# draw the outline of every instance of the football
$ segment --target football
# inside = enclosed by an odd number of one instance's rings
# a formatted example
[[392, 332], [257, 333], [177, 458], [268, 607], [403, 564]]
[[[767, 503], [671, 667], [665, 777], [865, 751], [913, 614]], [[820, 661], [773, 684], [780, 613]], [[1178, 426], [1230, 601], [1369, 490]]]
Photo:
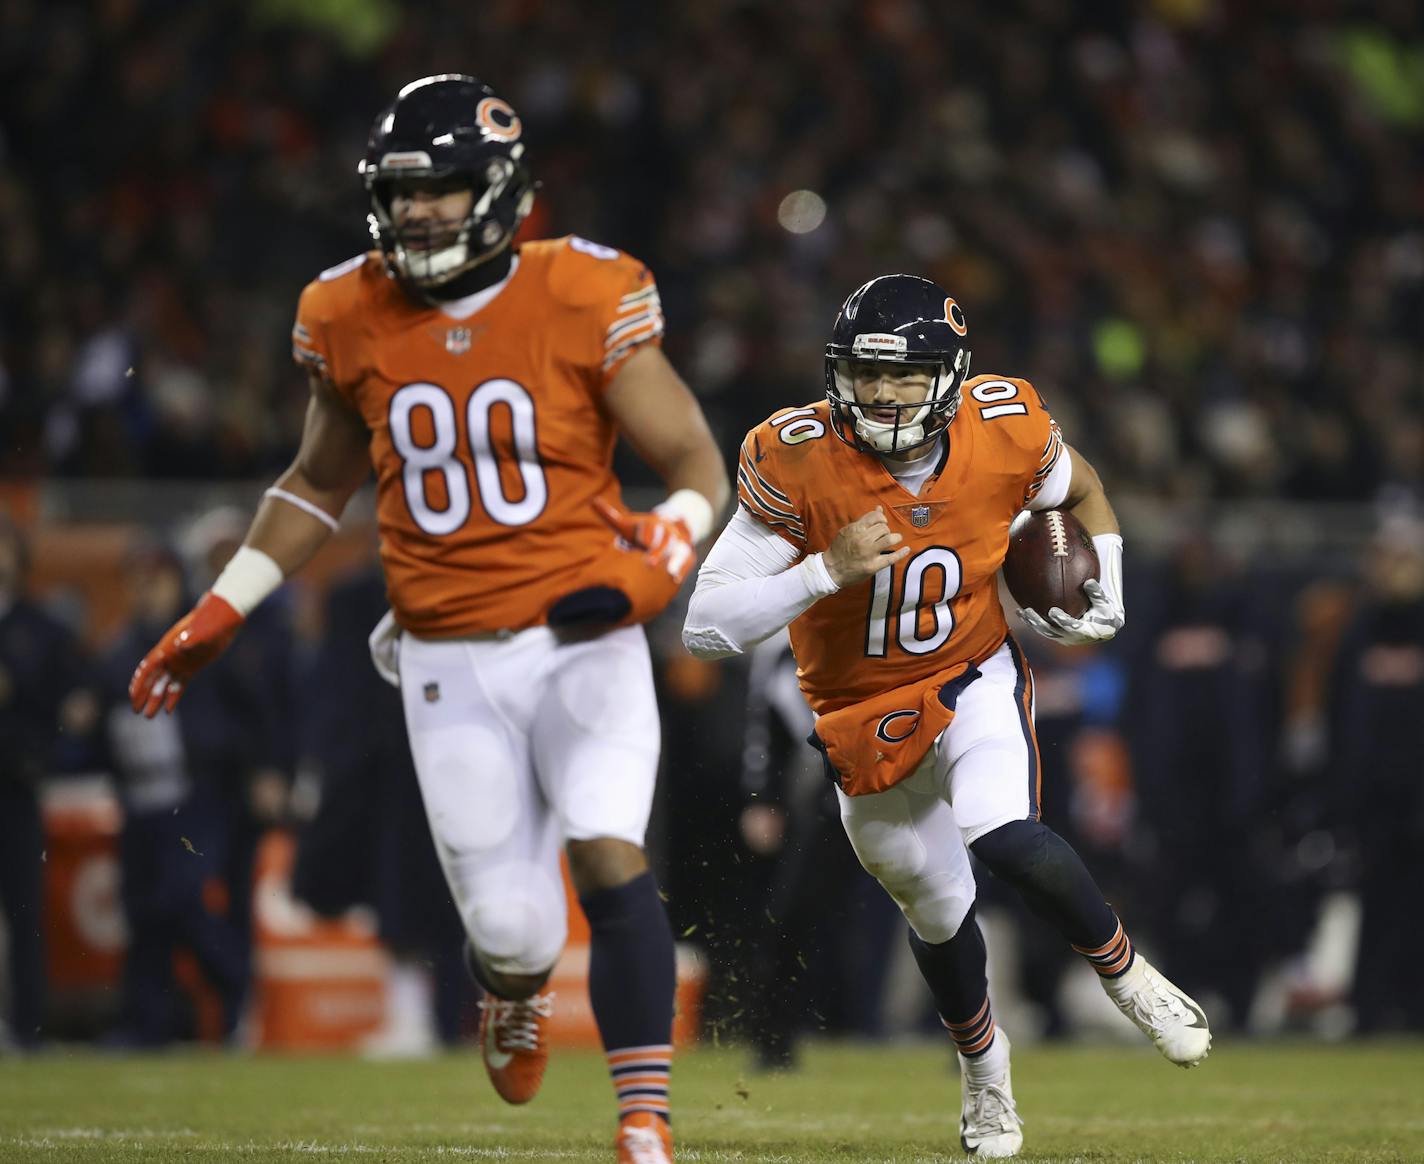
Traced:
[[1084, 581], [1099, 578], [1099, 561], [1091, 539], [1082, 523], [1068, 511], [1053, 509], [1036, 512], [1024, 511], [1010, 524], [1009, 544], [1003, 568], [1004, 579], [1010, 593], [1019, 607], [1032, 609], [1047, 619], [1050, 608], [1058, 607], [1073, 617], [1082, 617], [1091, 603], [1082, 588]]

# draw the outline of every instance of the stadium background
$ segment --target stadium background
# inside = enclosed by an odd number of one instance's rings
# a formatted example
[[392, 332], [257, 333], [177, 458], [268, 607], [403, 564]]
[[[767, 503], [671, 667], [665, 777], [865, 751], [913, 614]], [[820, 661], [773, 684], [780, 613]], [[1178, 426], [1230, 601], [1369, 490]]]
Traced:
[[[1412, 891], [1424, 870], [1424, 761], [1415, 728], [1424, 705], [1424, 346], [1424, 19], [1411, 3], [1096, 4], [736, 3], [326, 3], [20, 2], [0, 11], [0, 462], [4, 506], [31, 541], [34, 591], [79, 637], [84, 665], [107, 664], [148, 578], [175, 554], [198, 589], [231, 538], [231, 520], [291, 458], [306, 398], [286, 340], [299, 287], [365, 245], [364, 202], [354, 171], [372, 115], [410, 78], [442, 70], [477, 72], [520, 110], [542, 190], [531, 232], [577, 233], [643, 257], [656, 272], [668, 319], [667, 352], [695, 389], [726, 452], [770, 410], [819, 395], [823, 341], [842, 295], [871, 275], [901, 268], [936, 278], [968, 306], [977, 370], [1027, 375], [1041, 388], [1067, 434], [1099, 467], [1127, 527], [1129, 623], [1121, 639], [1099, 654], [1039, 651], [1050, 813], [1087, 853], [1136, 932], [1230, 1029], [1348, 1034], [1424, 1026], [1409, 970], [1421, 957]], [[707, 958], [707, 1019], [737, 1033], [742, 942], [769, 870], [738, 838], [745, 667], [696, 665], [676, 650], [676, 617], [655, 626], [666, 721], [665, 769], [654, 843], [678, 932]], [[319, 677], [359, 665], [359, 627], [335, 643], [328, 586], [369, 565], [374, 536], [358, 502], [339, 545], [273, 607], [282, 719], [270, 765], [283, 777], [332, 769], [330, 740], [360, 720]], [[807, 984], [827, 1029], [870, 1034], [917, 1028], [925, 1016], [895, 977], [895, 924], [862, 885]], [[1094, 1026], [1056, 987], [1059, 967], [1003, 903], [990, 942], [1021, 961], [1022, 1028], [1059, 1034]], [[47, 761], [50, 810], [101, 767], [103, 719], [71, 709]], [[50, 1030], [101, 1036], [112, 1011], [60, 1006], [50, 998]], [[625, 478], [639, 496], [654, 485], [629, 458]]]

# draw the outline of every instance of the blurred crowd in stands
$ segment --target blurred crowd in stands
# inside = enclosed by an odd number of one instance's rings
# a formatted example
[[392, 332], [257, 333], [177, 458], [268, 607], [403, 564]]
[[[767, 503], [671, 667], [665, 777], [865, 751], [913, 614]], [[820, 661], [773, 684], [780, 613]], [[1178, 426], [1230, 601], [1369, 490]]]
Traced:
[[309, 278], [367, 245], [355, 168], [372, 117], [408, 79], [438, 71], [474, 71], [514, 103], [525, 121], [532, 167], [544, 185], [532, 232], [582, 234], [645, 258], [659, 279], [669, 323], [668, 350], [700, 395], [726, 448], [771, 409], [821, 393], [821, 351], [839, 299], [869, 276], [898, 268], [936, 278], [966, 305], [978, 370], [1028, 375], [1113, 487], [1173, 498], [1268, 496], [1359, 500], [1424, 483], [1419, 320], [1424, 317], [1424, 10], [1407, 0], [1220, 3], [1213, 0], [1018, 0], [985, 6], [900, 0], [588, 4], [570, 0], [202, 4], [163, 0], [18, 0], [0, 14], [0, 463], [5, 473], [164, 477], [262, 476], [286, 464], [303, 409], [303, 383], [288, 365], [287, 334], [298, 291]]
[[[667, 346], [729, 451], [771, 409], [819, 396], [822, 348], [840, 298], [867, 277], [897, 268], [932, 276], [961, 298], [972, 326], [976, 369], [1029, 376], [1114, 490], [1182, 507], [1209, 500], [1424, 501], [1424, 12], [1414, 3], [1009, 0], [991, 5], [796, 0], [657, 5], [540, 0], [455, 4], [17, 0], [0, 14], [0, 478], [268, 479], [289, 462], [305, 404], [304, 378], [289, 365], [288, 329], [302, 284], [367, 245], [355, 168], [372, 117], [408, 79], [443, 70], [479, 73], [523, 115], [541, 194], [531, 233], [578, 233], [643, 257], [657, 274], [669, 322]], [[1130, 562], [1128, 628], [1108, 650], [1063, 652], [1035, 640], [1046, 813], [1098, 870], [1141, 941], [1229, 1027], [1272, 1027], [1259, 1013], [1269, 977], [1284, 1016], [1340, 1009], [1342, 1030], [1424, 1029], [1413, 968], [1424, 962], [1413, 891], [1424, 873], [1424, 529], [1401, 505], [1356, 562], [1243, 564], [1198, 529], [1173, 529], [1166, 559]], [[375, 904], [391, 948], [436, 967], [439, 1035], [458, 1038], [464, 982], [400, 740], [385, 691], [360, 657], [382, 601], [374, 576], [352, 576], [319, 597], [326, 616], [310, 619], [292, 585], [167, 730], [138, 730], [123, 706], [122, 685], [146, 643], [219, 569], [232, 533], [183, 547], [140, 536], [122, 561], [131, 620], [120, 637], [97, 646], [25, 595], [23, 538], [7, 524], [0, 539], [0, 897], [9, 934], [9, 1039], [25, 1045], [45, 1037], [37, 785], [44, 776], [100, 768], [113, 774], [123, 802], [131, 960], [114, 1039], [158, 1043], [183, 1031], [167, 979], [174, 947], [192, 948], [237, 1025], [251, 962], [243, 899], [256, 835], [276, 822], [301, 828], [296, 888], [322, 910]], [[654, 627], [667, 742], [655, 845], [676, 931], [712, 956], [708, 1021], [758, 1036], [765, 1065], [790, 1063], [801, 1029], [881, 1034], [897, 920], [850, 861], [820, 786], [797, 781], [794, 731], [769, 727], [779, 660], [702, 665], [676, 649], [675, 616]], [[1038, 1008], [1041, 1034], [1070, 1032], [1057, 986], [1065, 968], [1018, 926], [1017, 989]], [[1349, 956], [1332, 977], [1311, 954], [1330, 904]], [[231, 889], [221, 908], [196, 896], [172, 839]], [[829, 914], [795, 862], [810, 850], [847, 909]], [[299, 768], [328, 787], [315, 816], [288, 793]], [[771, 1027], [762, 984], [798, 981]]]

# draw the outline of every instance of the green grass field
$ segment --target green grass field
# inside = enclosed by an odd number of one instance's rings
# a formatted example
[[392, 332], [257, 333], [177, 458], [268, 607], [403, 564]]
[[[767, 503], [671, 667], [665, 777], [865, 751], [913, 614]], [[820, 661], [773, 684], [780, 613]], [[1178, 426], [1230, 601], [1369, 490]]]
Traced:
[[[114, 1057], [62, 1051], [28, 1060], [0, 1060], [0, 1161], [305, 1161], [315, 1156], [398, 1162], [438, 1159], [612, 1161], [611, 1091], [599, 1056], [586, 1052], [556, 1053], [540, 1097], [525, 1109], [504, 1107], [487, 1086], [477, 1054], [462, 1054], [416, 1063], [368, 1063], [350, 1059], [246, 1057], [184, 1052], [164, 1056]], [[1227, 1044], [1192, 1073], [1174, 1069], [1146, 1048], [1023, 1049], [1015, 1051], [1014, 1088], [1027, 1127], [1024, 1159], [1044, 1161], [1424, 1161], [1424, 1043], [1340, 1046]], [[896, 1161], [962, 1160], [957, 1143], [958, 1086], [942, 1049], [825, 1045], [809, 1048], [800, 1073], [769, 1077], [745, 1073], [745, 1056], [730, 1049], [696, 1051], [677, 1058], [673, 1077], [679, 1161]]]

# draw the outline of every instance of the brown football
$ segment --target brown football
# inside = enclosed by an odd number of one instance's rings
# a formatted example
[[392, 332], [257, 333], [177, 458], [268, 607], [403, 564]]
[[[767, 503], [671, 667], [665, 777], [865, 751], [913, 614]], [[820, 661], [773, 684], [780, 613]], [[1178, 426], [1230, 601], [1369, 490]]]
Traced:
[[1068, 511], [1052, 509], [1043, 511], [1021, 513], [1010, 526], [1008, 550], [1003, 567], [1004, 578], [1011, 595], [1021, 608], [1030, 608], [1046, 618], [1051, 608], [1058, 607], [1073, 617], [1082, 617], [1091, 603], [1081, 587], [1086, 580], [1099, 578], [1099, 561], [1091, 539], [1082, 523]]

